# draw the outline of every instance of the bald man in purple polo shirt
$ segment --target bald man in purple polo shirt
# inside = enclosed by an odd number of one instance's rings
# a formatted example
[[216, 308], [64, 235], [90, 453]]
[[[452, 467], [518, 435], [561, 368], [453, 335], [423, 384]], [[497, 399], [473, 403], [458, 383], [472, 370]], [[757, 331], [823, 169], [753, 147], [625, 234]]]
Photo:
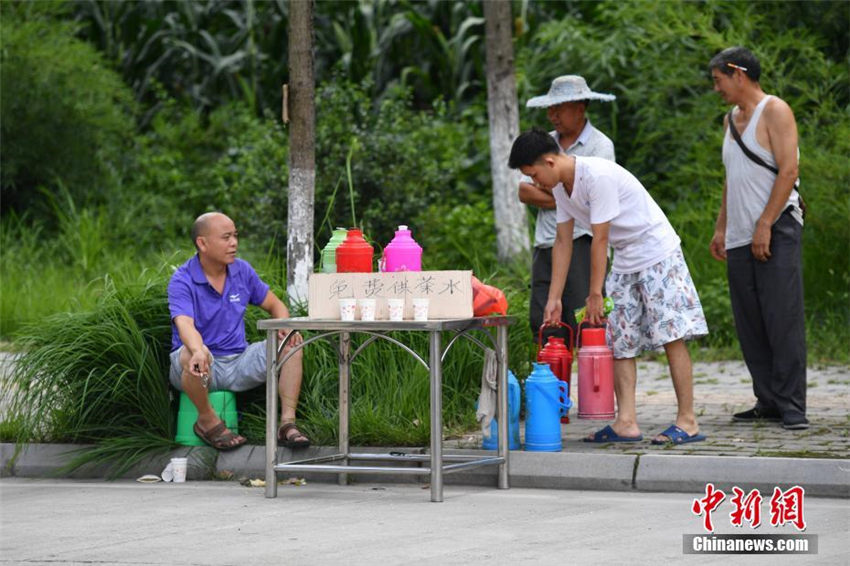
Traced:
[[[223, 451], [234, 449], [246, 442], [245, 438], [230, 431], [212, 408], [208, 396], [208, 390], [244, 391], [260, 385], [266, 381], [266, 341], [248, 344], [245, 337], [244, 314], [248, 304], [257, 305], [275, 318], [288, 318], [289, 310], [259, 277], [249, 263], [237, 258], [238, 235], [234, 222], [224, 214], [214, 212], [201, 215], [193, 225], [191, 234], [198, 253], [176, 270], [168, 285], [168, 296], [172, 325], [172, 343], [170, 381], [179, 390], [185, 392], [197, 408], [199, 416], [194, 426], [195, 433], [210, 446]], [[282, 367], [279, 383], [281, 402], [281, 425], [278, 434], [280, 444], [294, 449], [309, 446], [310, 441], [295, 425], [295, 416], [302, 378], [302, 351], [298, 350]], [[303, 341], [297, 332], [287, 345], [284, 354]], [[279, 330], [279, 337], [282, 341], [290, 331]]]

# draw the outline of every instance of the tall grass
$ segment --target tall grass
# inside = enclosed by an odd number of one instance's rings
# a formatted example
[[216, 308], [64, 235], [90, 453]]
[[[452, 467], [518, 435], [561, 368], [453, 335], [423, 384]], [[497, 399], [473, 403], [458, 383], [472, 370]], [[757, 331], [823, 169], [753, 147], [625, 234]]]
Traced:
[[52, 314], [63, 312], [80, 312], [93, 309], [104, 290], [106, 273], [119, 284], [136, 280], [145, 268], [145, 257], [134, 250], [119, 249], [109, 246], [109, 232], [104, 212], [97, 209], [77, 209], [69, 198], [62, 206], [57, 206], [57, 227], [50, 227], [42, 222], [31, 222], [12, 213], [6, 214], [0, 223], [0, 330], [0, 338], [9, 340], [25, 325], [37, 322]]
[[118, 474], [151, 450], [165, 450], [173, 445], [173, 414], [166, 376], [170, 327], [164, 294], [165, 274], [161, 272], [145, 273], [144, 281], [131, 287], [118, 288], [110, 278], [105, 279], [102, 293], [93, 309], [85, 312], [55, 314], [25, 327], [17, 344], [22, 352], [8, 381], [13, 392], [8, 420], [17, 423], [17, 442], [51, 442], [96, 443], [96, 449], [77, 458], [75, 465], [103, 459], [115, 462]]
[[[167, 380], [170, 327], [165, 284], [178, 261], [175, 256], [161, 263], [159, 269], [143, 271], [136, 282], [119, 282], [105, 276], [87, 308], [71, 309], [22, 326], [15, 346], [22, 352], [8, 385], [13, 392], [10, 410], [3, 417], [6, 431], [15, 431], [14, 441], [23, 442], [54, 442], [93, 443], [94, 447], [81, 453], [72, 466], [93, 462], [111, 462], [117, 475], [148, 454], [173, 448], [175, 405]], [[353, 363], [351, 394], [351, 442], [369, 445], [425, 445], [429, 436], [428, 373], [411, 355], [392, 344], [380, 341], [367, 347]], [[301, 423], [318, 444], [333, 444], [337, 442], [338, 402], [337, 355], [331, 347], [316, 344], [305, 351], [304, 380], [298, 412]], [[482, 354], [476, 345], [463, 339], [454, 345], [444, 365], [443, 380], [444, 427], [448, 435], [458, 435], [474, 426], [474, 404], [480, 384]], [[241, 431], [253, 444], [264, 442], [265, 410], [263, 387], [240, 395]], [[511, 367], [521, 376], [528, 364], [530, 337], [525, 324], [519, 324], [511, 330]], [[255, 263], [261, 275], [283, 296], [285, 270], [278, 256], [269, 254]], [[426, 358], [429, 346], [427, 335], [397, 336]], [[256, 321], [266, 314], [251, 308], [245, 322], [250, 340], [263, 338], [256, 328]], [[507, 285], [513, 311], [523, 311], [525, 302], [512, 294], [523, 285]], [[352, 349], [366, 338], [354, 335]], [[301, 305], [291, 311], [296, 316], [305, 314]]]

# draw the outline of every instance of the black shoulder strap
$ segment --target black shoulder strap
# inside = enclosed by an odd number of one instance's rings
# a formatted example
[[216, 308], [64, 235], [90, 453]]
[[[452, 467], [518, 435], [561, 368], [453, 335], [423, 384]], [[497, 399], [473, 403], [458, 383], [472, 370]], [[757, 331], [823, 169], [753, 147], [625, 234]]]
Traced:
[[[751, 151], [743, 142], [735, 126], [732, 114], [733, 110], [730, 109], [727, 115], [727, 120], [730, 133], [741, 149], [748, 158], [755, 163], [771, 171], [775, 174], [779, 172], [778, 168], [773, 167], [768, 164], [762, 159]], [[795, 182], [795, 183], [793, 188], [799, 192], [799, 177]]]
[[752, 161], [761, 166], [771, 171], [775, 174], [778, 174], [778, 169], [769, 165], [763, 160], [752, 152], [743, 142], [735, 126], [732, 114], [733, 110], [730, 110], [727, 115], [727, 120], [729, 129], [732, 136], [746, 156]]

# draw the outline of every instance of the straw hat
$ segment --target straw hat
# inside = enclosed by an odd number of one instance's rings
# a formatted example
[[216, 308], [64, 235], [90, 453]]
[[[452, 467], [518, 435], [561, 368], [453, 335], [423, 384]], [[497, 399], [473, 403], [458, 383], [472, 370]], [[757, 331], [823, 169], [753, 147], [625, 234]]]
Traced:
[[531, 98], [526, 105], [528, 107], [550, 107], [564, 102], [586, 100], [590, 100], [613, 101], [616, 97], [615, 95], [602, 93], [597, 93], [590, 90], [584, 78], [576, 75], [568, 75], [558, 77], [554, 79], [547, 95]]

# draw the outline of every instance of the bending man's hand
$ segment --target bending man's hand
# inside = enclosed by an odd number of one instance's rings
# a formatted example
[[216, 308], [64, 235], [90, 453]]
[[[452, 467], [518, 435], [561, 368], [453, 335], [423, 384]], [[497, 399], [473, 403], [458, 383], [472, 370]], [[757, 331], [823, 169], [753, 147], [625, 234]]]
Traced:
[[604, 320], [603, 305], [603, 298], [601, 294], [591, 293], [586, 299], [586, 320], [592, 325], [598, 326], [603, 324]]
[[543, 323], [547, 326], [558, 326], [561, 321], [561, 317], [562, 307], [560, 299], [550, 299], [547, 303], [544, 312]]

